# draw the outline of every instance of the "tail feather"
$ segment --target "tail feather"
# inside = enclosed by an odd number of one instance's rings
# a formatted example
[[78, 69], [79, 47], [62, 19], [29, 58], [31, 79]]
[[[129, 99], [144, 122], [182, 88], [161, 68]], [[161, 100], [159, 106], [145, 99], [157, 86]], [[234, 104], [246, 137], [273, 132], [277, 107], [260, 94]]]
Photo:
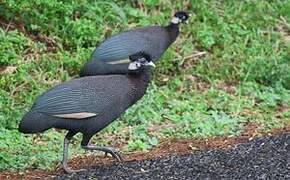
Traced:
[[37, 112], [30, 111], [23, 117], [20, 123], [18, 128], [19, 132], [24, 133], [39, 133], [51, 128], [53, 124], [53, 121], [47, 118], [49, 117]]

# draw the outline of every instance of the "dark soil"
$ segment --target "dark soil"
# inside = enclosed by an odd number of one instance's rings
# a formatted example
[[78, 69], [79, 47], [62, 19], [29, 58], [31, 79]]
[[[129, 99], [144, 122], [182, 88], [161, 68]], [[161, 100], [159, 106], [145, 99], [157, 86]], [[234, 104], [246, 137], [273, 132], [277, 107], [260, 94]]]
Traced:
[[290, 133], [284, 133], [286, 134], [258, 138], [254, 140], [239, 144], [227, 149], [206, 150], [187, 155], [174, 155], [162, 158], [142, 161], [133, 161], [122, 163], [118, 163], [110, 165], [100, 165], [90, 168], [85, 172], [70, 175], [65, 174], [54, 177], [57, 179], [136, 179], [290, 179]]

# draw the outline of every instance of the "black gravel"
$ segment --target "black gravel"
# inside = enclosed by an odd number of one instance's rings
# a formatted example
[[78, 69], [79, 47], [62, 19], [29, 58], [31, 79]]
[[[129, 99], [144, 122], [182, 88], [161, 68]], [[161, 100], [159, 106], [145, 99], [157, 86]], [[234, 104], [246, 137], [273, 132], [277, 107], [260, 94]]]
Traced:
[[277, 135], [277, 136], [257, 138], [257, 139], [240, 144], [228, 149], [216, 150], [209, 150], [197, 152], [198, 153], [182, 156], [172, 156], [153, 160], [128, 162], [105, 166], [98, 166], [90, 168], [87, 172], [72, 175], [64, 174], [55, 178], [58, 179], [131, 179], [203, 179], [284, 179], [290, 179], [290, 134]]

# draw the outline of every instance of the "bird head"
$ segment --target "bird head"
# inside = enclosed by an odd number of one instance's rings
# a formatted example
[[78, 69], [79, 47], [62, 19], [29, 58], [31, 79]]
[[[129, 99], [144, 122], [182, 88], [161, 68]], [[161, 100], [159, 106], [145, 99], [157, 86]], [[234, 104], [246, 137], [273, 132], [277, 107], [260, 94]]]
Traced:
[[143, 52], [139, 52], [129, 56], [129, 58], [131, 62], [128, 67], [129, 70], [135, 70], [145, 68], [147, 66], [151, 67], [155, 67], [155, 65], [152, 61], [150, 55], [146, 54], [148, 53]]
[[171, 21], [172, 23], [177, 24], [182, 23], [186, 23], [186, 24], [188, 23], [188, 19], [190, 15], [183, 11], [179, 11], [175, 13]]

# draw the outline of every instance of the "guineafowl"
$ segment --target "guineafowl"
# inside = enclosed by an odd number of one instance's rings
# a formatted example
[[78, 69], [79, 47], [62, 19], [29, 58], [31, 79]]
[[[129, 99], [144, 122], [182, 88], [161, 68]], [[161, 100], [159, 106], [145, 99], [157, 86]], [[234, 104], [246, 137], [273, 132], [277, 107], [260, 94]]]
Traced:
[[180, 11], [173, 16], [170, 24], [164, 27], [160, 26], [152, 26], [136, 29], [130, 30], [113, 36], [102, 42], [94, 51], [92, 55], [92, 59], [85, 64], [80, 73], [80, 77], [87, 76], [110, 74], [124, 74], [137, 71], [131, 67], [129, 65], [130, 62], [128, 58], [130, 54], [134, 54], [141, 51], [145, 51], [147, 53], [151, 56], [153, 62], [159, 59], [166, 50], [176, 39], [179, 33], [179, 29], [178, 25], [181, 23], [187, 22], [189, 16], [186, 12]]
[[62, 166], [67, 173], [77, 172], [81, 170], [70, 170], [67, 165], [68, 148], [70, 141], [74, 135], [80, 132], [83, 136], [81, 143], [82, 148], [89, 150], [96, 150], [111, 154], [115, 158], [120, 161], [121, 157], [115, 150], [111, 148], [94, 146], [89, 144], [91, 137], [104, 128], [117, 118], [131, 106], [135, 103], [145, 94], [150, 78], [150, 64], [151, 60], [150, 56], [143, 52], [139, 52], [129, 57], [132, 62], [135, 62], [134, 66], [142, 71], [141, 73], [126, 75], [104, 75], [84, 77], [70, 80], [54, 87], [43, 94], [38, 98], [30, 110], [23, 118], [19, 125], [19, 131], [23, 133], [40, 133], [51, 128], [55, 128], [68, 130], [64, 140], [64, 144]]

